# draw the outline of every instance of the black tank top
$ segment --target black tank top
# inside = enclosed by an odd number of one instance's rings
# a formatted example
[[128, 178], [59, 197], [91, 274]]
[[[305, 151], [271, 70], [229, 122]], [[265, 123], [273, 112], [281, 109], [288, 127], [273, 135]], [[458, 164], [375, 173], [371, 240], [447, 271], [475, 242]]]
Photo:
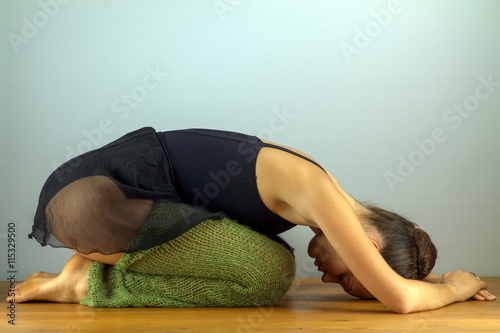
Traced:
[[263, 147], [271, 147], [286, 151], [307, 160], [321, 168], [317, 163], [301, 155], [282, 147], [265, 143], [256, 137], [233, 132], [201, 129], [184, 130], [163, 132], [158, 133], [163, 139], [167, 155], [171, 163], [173, 173], [172, 177], [176, 189], [181, 199], [187, 203], [200, 207], [204, 207], [213, 212], [224, 212], [231, 218], [260, 232], [267, 235], [275, 235], [283, 232], [291, 228], [295, 225], [270, 211], [263, 203], [257, 189], [255, 168], [257, 155]]
[[[175, 238], [206, 219], [222, 218], [226, 215], [255, 230], [271, 237], [290, 229], [295, 225], [273, 213], [264, 205], [257, 190], [255, 168], [257, 155], [264, 146], [280, 149], [308, 160], [304, 157], [281, 147], [264, 143], [256, 137], [230, 132], [197, 129], [165, 132], [158, 132], [149, 126], [130, 133], [100, 148], [75, 157], [59, 167], [50, 175], [42, 188], [30, 238], [36, 238], [42, 246], [69, 247], [84, 253], [98, 252], [106, 254], [120, 252], [131, 252], [152, 247]], [[68, 236], [78, 240], [74, 245], [62, 244], [51, 232], [49, 226], [57, 220], [46, 217], [46, 208], [54, 196], [74, 182], [92, 176], [106, 176], [128, 197], [167, 202], [172, 208], [169, 215], [160, 221], [142, 221], [124, 220], [120, 222], [121, 229], [115, 225], [115, 220], [105, 218], [109, 216], [103, 212], [101, 220], [89, 222], [83, 215], [60, 226]], [[99, 228], [107, 230], [117, 230], [117, 236], [99, 243], [95, 241], [101, 233]], [[146, 237], [135, 243], [135, 233], [124, 231], [138, 229], [147, 230]], [[56, 210], [55, 215], [63, 213]], [[77, 230], [85, 230], [84, 234]]]

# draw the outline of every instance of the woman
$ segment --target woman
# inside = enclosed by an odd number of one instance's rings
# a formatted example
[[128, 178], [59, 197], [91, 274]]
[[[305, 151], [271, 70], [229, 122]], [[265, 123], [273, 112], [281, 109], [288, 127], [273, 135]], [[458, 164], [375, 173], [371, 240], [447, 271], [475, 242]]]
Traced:
[[[147, 252], [182, 241], [182, 237], [209, 221], [230, 217], [261, 235], [272, 237], [296, 225], [310, 226], [317, 233], [308, 250], [325, 274], [322, 280], [338, 282], [349, 292], [359, 297], [376, 298], [393, 311], [404, 313], [433, 309], [473, 297], [477, 299], [492, 299], [484, 283], [470, 273], [458, 271], [440, 277], [430, 274], [435, 258], [435, 250], [426, 233], [405, 222], [398, 233], [388, 231], [400, 217], [374, 207], [364, 207], [348, 195], [339, 185], [335, 178], [309, 157], [297, 151], [237, 133], [203, 130], [191, 130], [157, 133], [150, 127], [129, 134], [102, 148], [69, 161], [50, 176], [42, 190], [32, 235], [42, 244], [70, 248], [80, 253], [70, 260], [60, 276], [36, 274], [17, 290], [17, 301], [50, 298], [54, 290], [64, 285], [80, 286], [79, 292], [70, 287], [71, 301], [82, 301], [88, 276], [99, 275], [92, 261], [115, 266], [101, 269], [101, 276], [113, 275], [122, 262], [126, 262], [124, 272], [152, 273], [145, 269], [128, 269], [137, 252], [140, 258], [150, 258]], [[403, 267], [389, 255], [391, 246], [397, 243], [402, 234], [413, 240], [413, 249], [407, 249], [409, 263]], [[162, 210], [159, 219], [150, 218], [156, 203], [162, 200], [171, 208]], [[278, 277], [271, 278], [283, 282], [272, 301], [281, 296], [291, 280]], [[287, 261], [283, 258], [279, 276], [290, 276]], [[203, 248], [209, 248], [215, 241]]]

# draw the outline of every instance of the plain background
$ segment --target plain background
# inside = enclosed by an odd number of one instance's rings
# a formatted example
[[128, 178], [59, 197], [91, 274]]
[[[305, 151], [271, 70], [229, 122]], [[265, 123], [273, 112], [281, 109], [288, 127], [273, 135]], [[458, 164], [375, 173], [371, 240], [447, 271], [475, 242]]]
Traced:
[[[435, 271], [441, 273], [459, 268], [484, 276], [499, 276], [500, 192], [500, 1], [261, 1], [239, 0], [203, 1], [59, 1], [53, 0], [19, 1], [0, 1], [0, 113], [0, 177], [0, 271], [7, 276], [7, 224], [16, 223], [16, 279], [22, 280], [35, 270], [60, 271], [72, 252], [66, 249], [42, 248], [36, 241], [28, 239], [40, 189], [51, 172], [74, 154], [97, 148], [139, 127], [150, 126], [163, 130], [198, 127], [232, 130], [263, 137], [307, 152], [333, 174], [348, 193], [362, 202], [373, 202], [409, 217], [430, 233], [440, 252]], [[297, 227], [283, 235], [296, 249], [297, 277], [320, 277], [305, 251], [313, 233], [306, 227]]]

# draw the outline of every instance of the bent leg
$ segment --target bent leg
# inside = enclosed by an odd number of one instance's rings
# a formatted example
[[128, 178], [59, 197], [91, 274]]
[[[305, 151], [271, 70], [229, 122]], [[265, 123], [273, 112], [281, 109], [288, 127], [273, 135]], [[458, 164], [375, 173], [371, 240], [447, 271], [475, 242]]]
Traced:
[[79, 303], [96, 307], [180, 307], [211, 306], [258, 306], [272, 304], [284, 295], [290, 286], [295, 274], [295, 263], [292, 255], [285, 247], [256, 232], [229, 219], [206, 220], [176, 239], [153, 248], [132, 253], [125, 253], [115, 266], [94, 262], [89, 274], [88, 290], [89, 296]]
[[98, 261], [105, 264], [114, 265], [118, 262], [122, 255], [122, 253], [107, 255], [96, 253], [86, 255], [77, 252], [74, 256], [69, 259], [61, 273], [36, 272], [32, 274], [24, 281], [16, 284], [15, 293], [15, 297], [8, 297], [7, 302], [14, 298], [17, 303], [35, 300], [42, 301], [48, 301], [64, 303], [78, 303], [84, 298], [88, 296], [87, 290], [87, 281], [89, 272], [93, 261]]
[[93, 262], [75, 253], [68, 261], [60, 274], [54, 274], [38, 272], [31, 275], [23, 282], [16, 285], [14, 296], [7, 298], [8, 303], [13, 298], [17, 304], [33, 300], [57, 302], [62, 303], [78, 303], [83, 299], [88, 296], [87, 287], [88, 275]]

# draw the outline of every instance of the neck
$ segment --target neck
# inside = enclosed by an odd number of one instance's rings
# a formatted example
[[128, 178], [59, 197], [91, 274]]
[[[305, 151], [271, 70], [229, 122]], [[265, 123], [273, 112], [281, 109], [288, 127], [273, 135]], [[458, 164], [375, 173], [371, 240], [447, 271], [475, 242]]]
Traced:
[[332, 181], [336, 187], [350, 204], [358, 217], [360, 220], [362, 224], [364, 224], [363, 220], [363, 216], [370, 211], [350, 196], [340, 185], [336, 178], [334, 178], [329, 172], [328, 174], [329, 176]]
[[339, 190], [343, 195], [352, 207], [358, 217], [359, 218], [369, 212], [369, 210], [353, 198], [346, 192], [341, 188], [339, 188]]

